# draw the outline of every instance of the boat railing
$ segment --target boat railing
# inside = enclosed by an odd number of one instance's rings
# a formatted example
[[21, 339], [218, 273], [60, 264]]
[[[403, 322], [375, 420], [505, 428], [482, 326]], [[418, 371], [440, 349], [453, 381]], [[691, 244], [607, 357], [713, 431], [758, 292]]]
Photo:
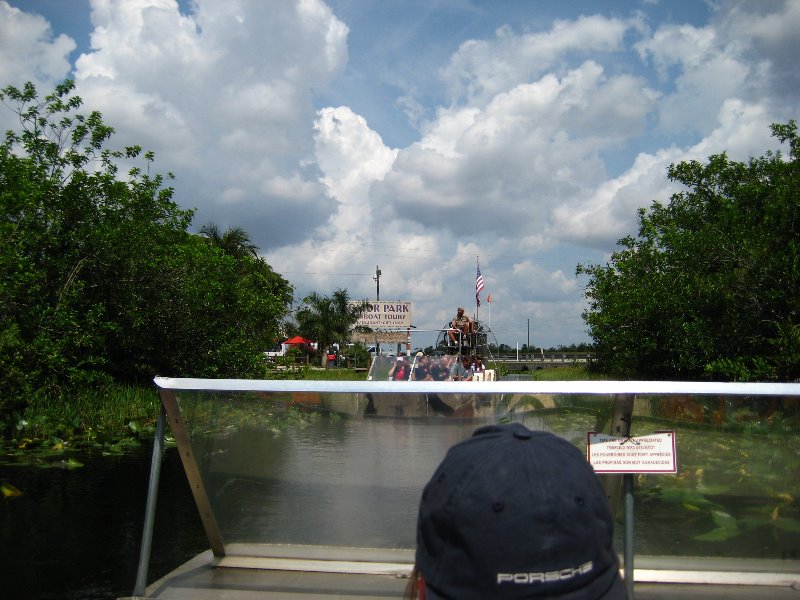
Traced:
[[[162, 405], [154, 446], [139, 568], [134, 595], [145, 595], [161, 461], [168, 427], [179, 452], [216, 565], [223, 567], [341, 572], [408, 574], [413, 558], [414, 490], [420, 490], [447, 448], [482, 424], [515, 421], [554, 432], [589, 453], [591, 432], [629, 438], [664, 431], [674, 432], [676, 472], [601, 474], [612, 506], [620, 508], [616, 543], [628, 582], [715, 583], [792, 587], [800, 579], [800, 383], [745, 383], [624, 381], [492, 381], [488, 373], [471, 381], [346, 381], [155, 378]], [[409, 499], [396, 507], [397, 531], [378, 543], [380, 528], [391, 525], [376, 518], [376, 530], [349, 531], [340, 544], [334, 511], [316, 536], [312, 527], [294, 540], [292, 531], [275, 534], [280, 524], [300, 517], [284, 509], [299, 510], [294, 498], [265, 500], [258, 494], [274, 492], [274, 481], [288, 477], [292, 493], [320, 494], [319, 503], [335, 507], [350, 501], [354, 489], [384, 486], [375, 493], [404, 493]], [[304, 440], [313, 427], [326, 432], [326, 451], [334, 453], [357, 437], [360, 445], [345, 459], [322, 463], [321, 471], [335, 483], [326, 488], [303, 470], [311, 459], [295, 460], [290, 440]], [[391, 458], [380, 484], [362, 468]], [[430, 465], [402, 459], [401, 453], [421, 447]], [[368, 546], [381, 545], [381, 553], [366, 551], [357, 537], [363, 532]], [[326, 461], [327, 454], [319, 449], [308, 455]]]

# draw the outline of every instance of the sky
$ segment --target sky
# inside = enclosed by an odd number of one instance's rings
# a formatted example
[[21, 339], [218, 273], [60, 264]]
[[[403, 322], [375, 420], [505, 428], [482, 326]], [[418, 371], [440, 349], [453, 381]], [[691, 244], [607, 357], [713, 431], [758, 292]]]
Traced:
[[[638, 210], [682, 190], [666, 177], [669, 164], [723, 153], [738, 161], [780, 148], [768, 125], [800, 117], [800, 0], [585, 0], [224, 0], [0, 0], [0, 87], [32, 81], [43, 95], [64, 79], [74, 79], [86, 113], [97, 109], [116, 132], [111, 147], [137, 144], [156, 153], [155, 171], [174, 174], [175, 201], [195, 210], [194, 231], [208, 223], [245, 228], [268, 263], [294, 285], [297, 302], [312, 290], [325, 295], [343, 287], [355, 298], [389, 300], [411, 301], [414, 326], [421, 331], [443, 328], [459, 305], [488, 325], [500, 343], [548, 347], [590, 341], [584, 321], [586, 278], [574, 275], [578, 264], [606, 264], [621, 237], [637, 234]], [[485, 281], [479, 308], [474, 300], [477, 264]], [[1, 110], [0, 128], [14, 128], [14, 114]], [[415, 346], [429, 344], [424, 335], [415, 337]]]

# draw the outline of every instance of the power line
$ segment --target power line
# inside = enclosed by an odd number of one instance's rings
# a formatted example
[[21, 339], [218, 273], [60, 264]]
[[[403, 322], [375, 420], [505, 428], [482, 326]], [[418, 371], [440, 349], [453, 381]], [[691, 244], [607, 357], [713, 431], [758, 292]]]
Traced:
[[[397, 258], [424, 260], [429, 264], [434, 263], [442, 264], [455, 262], [472, 265], [474, 255], [471, 251], [444, 258], [440, 255], [420, 252], [404, 252], [402, 246], [392, 251], [384, 253], [374, 252], [365, 255], [370, 256], [383, 256]], [[520, 262], [531, 261], [536, 265], [546, 268], [563, 268], [564, 265], [550, 260], [546, 261], [537, 260], [535, 255], [485, 254], [481, 253], [481, 257], [486, 256], [490, 257], [489, 268], [494, 267], [512, 266]], [[280, 271], [287, 274], [328, 275], [332, 273], [291, 271]], [[348, 256], [364, 257], [363, 245], [359, 245], [360, 250], [356, 253], [341, 253]], [[339, 275], [366, 276], [374, 273], [339, 273]], [[355, 244], [343, 243], [339, 245], [353, 245]]]
[[290, 271], [280, 271], [281, 274], [307, 275], [336, 276], [368, 276], [373, 274], [371, 273], [344, 273], [322, 272], [312, 272]]

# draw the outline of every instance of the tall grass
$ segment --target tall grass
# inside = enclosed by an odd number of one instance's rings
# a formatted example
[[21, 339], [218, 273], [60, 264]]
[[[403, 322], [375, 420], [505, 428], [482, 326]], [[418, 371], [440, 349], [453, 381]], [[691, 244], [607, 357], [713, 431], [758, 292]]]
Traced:
[[314, 369], [307, 371], [304, 378], [311, 380], [353, 381], [366, 380], [367, 375], [367, 371], [356, 371], [352, 369]]
[[55, 437], [67, 440], [85, 439], [89, 441], [98, 437], [109, 438], [152, 430], [158, 417], [159, 401], [156, 391], [153, 387], [112, 384], [98, 388], [78, 390], [61, 396], [36, 396], [31, 399], [22, 417], [16, 424], [17, 438], [44, 439]]
[[596, 380], [607, 380], [606, 376], [590, 372], [584, 365], [574, 365], [570, 366], [558, 367], [537, 370], [529, 374], [534, 381], [573, 381]]

